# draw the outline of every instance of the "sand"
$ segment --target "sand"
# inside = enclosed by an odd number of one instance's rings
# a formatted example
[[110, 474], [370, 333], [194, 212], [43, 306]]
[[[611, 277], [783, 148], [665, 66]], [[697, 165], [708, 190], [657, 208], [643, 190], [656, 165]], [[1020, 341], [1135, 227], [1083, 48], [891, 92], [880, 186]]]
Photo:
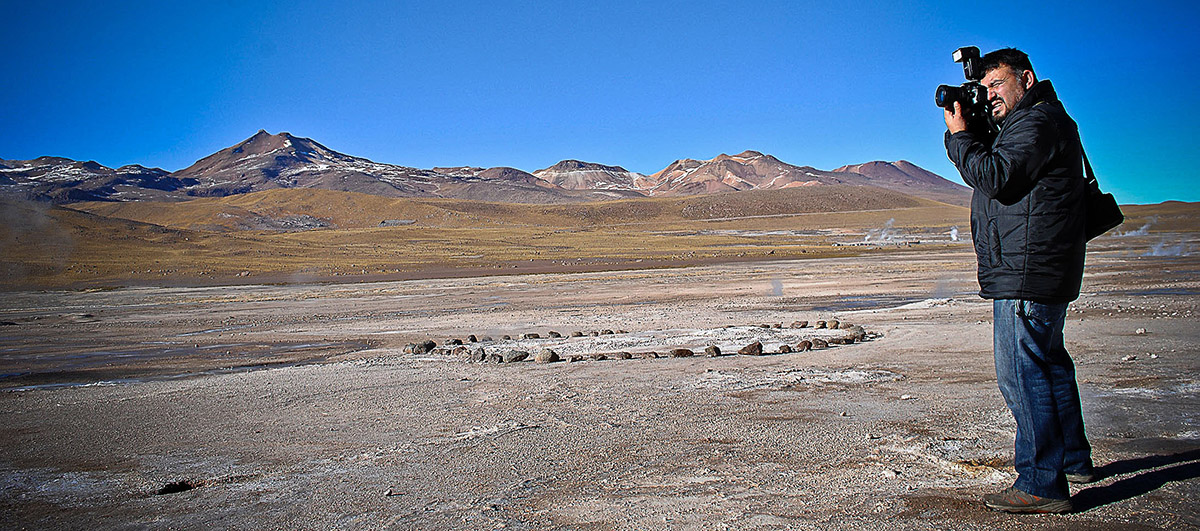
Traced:
[[[1104, 479], [1074, 489], [1078, 513], [1020, 517], [989, 511], [977, 499], [1011, 484], [1012, 420], [995, 386], [990, 350], [991, 306], [974, 295], [974, 259], [966, 245], [955, 249], [832, 259], [722, 264], [686, 268], [363, 283], [8, 293], [0, 307], [0, 373], [0, 526], [7, 528], [153, 527], [479, 529], [844, 529], [1200, 528], [1200, 470], [1198, 304], [1200, 258], [1186, 256], [1144, 257], [1110, 244], [1089, 255], [1084, 293], [1068, 312], [1067, 344], [1076, 359], [1087, 427]], [[866, 342], [790, 354], [505, 364], [469, 363], [446, 354], [405, 355], [409, 341], [491, 336], [484, 349], [541, 348], [640, 352], [715, 343], [727, 351], [752, 338], [769, 347], [831, 332], [788, 328], [794, 320], [834, 320], [858, 324], [878, 336]], [[551, 332], [585, 336], [502, 342], [501, 336]]]

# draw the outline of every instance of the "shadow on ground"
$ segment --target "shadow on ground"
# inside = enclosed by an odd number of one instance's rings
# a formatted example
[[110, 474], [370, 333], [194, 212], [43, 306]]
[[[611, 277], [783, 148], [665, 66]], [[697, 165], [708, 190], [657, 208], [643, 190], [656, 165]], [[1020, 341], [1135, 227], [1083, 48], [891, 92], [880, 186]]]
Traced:
[[1200, 448], [1168, 455], [1157, 455], [1114, 462], [1097, 469], [1099, 479], [1128, 474], [1137, 474], [1106, 485], [1090, 487], [1080, 491], [1073, 497], [1073, 502], [1078, 512], [1083, 512], [1144, 495], [1160, 488], [1170, 482], [1183, 481], [1200, 477]]

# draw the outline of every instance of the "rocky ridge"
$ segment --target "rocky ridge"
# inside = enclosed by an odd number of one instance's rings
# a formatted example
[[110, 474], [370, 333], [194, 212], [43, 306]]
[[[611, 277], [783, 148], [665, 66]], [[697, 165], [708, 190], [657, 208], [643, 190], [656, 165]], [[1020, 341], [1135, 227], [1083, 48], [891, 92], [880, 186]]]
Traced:
[[536, 171], [532, 174], [545, 181], [566, 189], [639, 190], [638, 182], [646, 177], [641, 173], [631, 172], [620, 166], [613, 166], [567, 159], [560, 162], [550, 167]]
[[680, 159], [649, 176], [620, 167], [569, 159], [531, 173], [508, 167], [485, 168], [465, 166], [424, 169], [381, 163], [337, 152], [313, 140], [283, 132], [274, 135], [261, 130], [248, 139], [203, 158], [187, 168], [173, 172], [131, 164], [114, 170], [92, 161], [81, 162], [59, 157], [46, 157], [25, 161], [0, 159], [0, 195], [58, 203], [89, 201], [185, 200], [196, 197], [226, 196], [282, 188], [311, 188], [363, 193], [388, 197], [440, 197], [514, 203], [568, 203], [650, 196], [679, 196], [750, 190], [765, 190], [827, 185], [873, 186], [960, 205], [968, 202], [970, 190], [907, 162], [874, 162], [842, 167], [830, 172], [786, 163], [770, 155], [750, 150], [734, 155], [722, 154], [710, 160]]

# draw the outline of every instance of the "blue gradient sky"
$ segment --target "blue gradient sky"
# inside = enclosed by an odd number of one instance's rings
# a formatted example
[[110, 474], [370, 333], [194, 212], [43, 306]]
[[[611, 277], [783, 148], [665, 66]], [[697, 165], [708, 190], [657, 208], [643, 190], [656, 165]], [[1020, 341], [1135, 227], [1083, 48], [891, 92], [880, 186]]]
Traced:
[[310, 137], [333, 149], [382, 162], [413, 166], [514, 166], [531, 172], [567, 158], [619, 165], [644, 173], [656, 172], [678, 158], [706, 158], [755, 148], [788, 162], [825, 169], [872, 160], [906, 160], [958, 181], [942, 147], [943, 119], [932, 98], [936, 85], [962, 83], [962, 69], [949, 56], [958, 46], [1017, 47], [1029, 53], [1039, 77], [1051, 80], [1077, 123], [1102, 185], [1125, 204], [1200, 199], [1197, 83], [1200, 46], [1193, 27], [1200, 16], [1198, 2], [1083, 3], [1011, 2], [970, 5], [963, 2], [859, 2], [836, 6], [813, 2], [573, 2], [325, 2], [33, 2], [0, 0], [0, 72], [0, 159], [28, 159], [47, 154], [95, 161], [113, 167], [134, 162], [176, 171], [261, 129]]

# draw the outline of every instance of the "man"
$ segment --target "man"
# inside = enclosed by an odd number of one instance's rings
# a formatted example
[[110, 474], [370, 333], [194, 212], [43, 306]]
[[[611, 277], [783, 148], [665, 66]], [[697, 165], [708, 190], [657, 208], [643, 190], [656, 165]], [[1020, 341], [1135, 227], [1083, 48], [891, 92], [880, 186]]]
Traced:
[[1012, 48], [993, 51], [982, 58], [985, 85], [992, 121], [1000, 127], [993, 140], [987, 132], [969, 131], [959, 103], [945, 113], [947, 153], [972, 189], [971, 222], [982, 298], [994, 300], [994, 355], [999, 388], [1017, 423], [1014, 464], [1019, 477], [1010, 489], [983, 497], [987, 507], [1008, 512], [1067, 512], [1072, 510], [1067, 482], [1085, 483], [1095, 480], [1089, 445], [1086, 439], [1073, 363], [1064, 345], [1063, 330], [1068, 303], [1079, 297], [1085, 254], [1084, 217], [1085, 180], [1077, 125], [1066, 113], [1049, 81], [1038, 81], [1026, 54]]

